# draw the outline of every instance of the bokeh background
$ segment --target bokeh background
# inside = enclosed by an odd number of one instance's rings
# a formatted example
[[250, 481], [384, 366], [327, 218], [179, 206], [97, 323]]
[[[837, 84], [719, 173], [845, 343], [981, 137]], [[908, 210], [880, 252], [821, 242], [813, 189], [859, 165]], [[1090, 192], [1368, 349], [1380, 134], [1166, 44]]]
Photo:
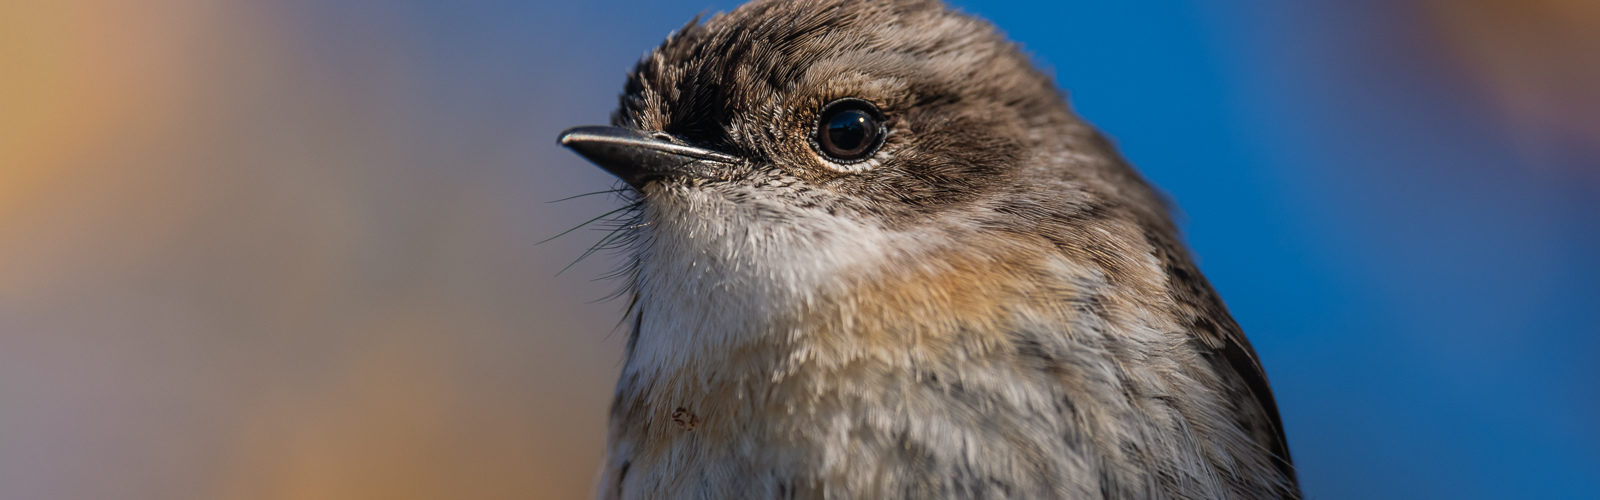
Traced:
[[[557, 274], [600, 236], [588, 230], [537, 244], [618, 204], [605, 196], [548, 202], [613, 186], [611, 179], [554, 145], [562, 127], [606, 121], [626, 68], [694, 13], [731, 9], [734, 2], [270, 1], [0, 1], [0, 499], [133, 499], [570, 498], [588, 495], [602, 444], [605, 406], [620, 359], [619, 301], [601, 301], [618, 283], [594, 280], [619, 262], [603, 254]], [[996, 21], [1054, 74], [1076, 106], [1179, 203], [1190, 242], [1207, 272], [1253, 340], [1271, 376], [1306, 491], [1313, 498], [1600, 498], [1600, 157], [1600, 3], [1584, 0], [962, 2], [958, 6]]]

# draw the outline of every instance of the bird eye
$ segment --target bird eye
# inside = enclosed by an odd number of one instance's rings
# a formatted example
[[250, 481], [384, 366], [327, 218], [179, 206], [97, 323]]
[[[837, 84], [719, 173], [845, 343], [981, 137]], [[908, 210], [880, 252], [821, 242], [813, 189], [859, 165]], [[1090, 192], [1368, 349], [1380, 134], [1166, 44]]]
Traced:
[[850, 98], [835, 101], [824, 107], [819, 117], [814, 143], [818, 151], [837, 163], [846, 164], [867, 160], [883, 143], [886, 133], [881, 112], [872, 104], [863, 100]]

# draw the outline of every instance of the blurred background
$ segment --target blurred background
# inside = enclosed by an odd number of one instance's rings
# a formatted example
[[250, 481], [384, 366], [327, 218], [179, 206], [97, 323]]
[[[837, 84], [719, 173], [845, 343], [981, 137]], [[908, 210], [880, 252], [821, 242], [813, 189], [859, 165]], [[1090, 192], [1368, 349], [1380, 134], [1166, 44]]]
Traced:
[[[548, 202], [613, 186], [610, 178], [554, 145], [562, 127], [605, 122], [632, 62], [696, 13], [732, 9], [730, 1], [528, 3], [524, 2], [70, 0], [0, 3], [0, 499], [130, 499], [569, 498], [587, 496], [601, 452], [605, 408], [621, 356], [620, 301], [600, 301], [619, 284], [596, 279], [619, 263], [615, 255], [591, 257], [560, 273], [601, 235], [586, 230], [536, 244], [618, 205], [604, 196]], [[1084, 116], [1104, 128], [1143, 171], [1176, 199], [1196, 256], [1260, 351], [1275, 388], [1305, 490], [1311, 498], [1600, 498], [1600, 169], [1600, 3], [1586, 0], [983, 2], [957, 1], [960, 8], [994, 20], [1053, 73]]]

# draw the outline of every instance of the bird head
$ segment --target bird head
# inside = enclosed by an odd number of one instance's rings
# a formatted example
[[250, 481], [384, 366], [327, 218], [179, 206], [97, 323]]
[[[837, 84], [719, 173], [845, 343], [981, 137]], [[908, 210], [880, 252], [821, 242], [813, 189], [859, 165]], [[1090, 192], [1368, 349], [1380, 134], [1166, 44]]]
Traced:
[[[645, 326], [696, 331], [712, 350], [746, 338], [747, 332], [783, 329], [772, 324], [825, 309], [834, 323], [865, 316], [837, 303], [869, 300], [863, 286], [876, 287], [878, 304], [907, 304], [875, 318], [939, 310], [943, 324], [978, 321], [943, 316], [961, 312], [947, 306], [959, 291], [985, 290], [1009, 297], [1038, 284], [1036, 277], [1069, 273], [1075, 281], [1106, 283], [1116, 278], [1151, 289], [1163, 286], [1144, 235], [1148, 222], [1166, 228], [1165, 205], [1099, 134], [1073, 114], [1053, 82], [991, 25], [932, 0], [757, 2], [684, 26], [643, 58], [629, 75], [611, 125], [570, 128], [559, 141], [625, 182], [633, 209], [621, 229], [630, 249], [631, 286]], [[975, 315], [1004, 313], [975, 300], [965, 300]]]

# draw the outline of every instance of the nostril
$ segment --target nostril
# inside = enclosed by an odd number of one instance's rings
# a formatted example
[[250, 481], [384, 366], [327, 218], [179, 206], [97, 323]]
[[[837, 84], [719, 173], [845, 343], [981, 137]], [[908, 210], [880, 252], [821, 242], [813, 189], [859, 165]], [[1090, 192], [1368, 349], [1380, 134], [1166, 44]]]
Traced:
[[668, 142], [674, 143], [678, 143], [677, 139], [671, 135], [664, 132], [654, 132], [649, 135], [652, 139]]

